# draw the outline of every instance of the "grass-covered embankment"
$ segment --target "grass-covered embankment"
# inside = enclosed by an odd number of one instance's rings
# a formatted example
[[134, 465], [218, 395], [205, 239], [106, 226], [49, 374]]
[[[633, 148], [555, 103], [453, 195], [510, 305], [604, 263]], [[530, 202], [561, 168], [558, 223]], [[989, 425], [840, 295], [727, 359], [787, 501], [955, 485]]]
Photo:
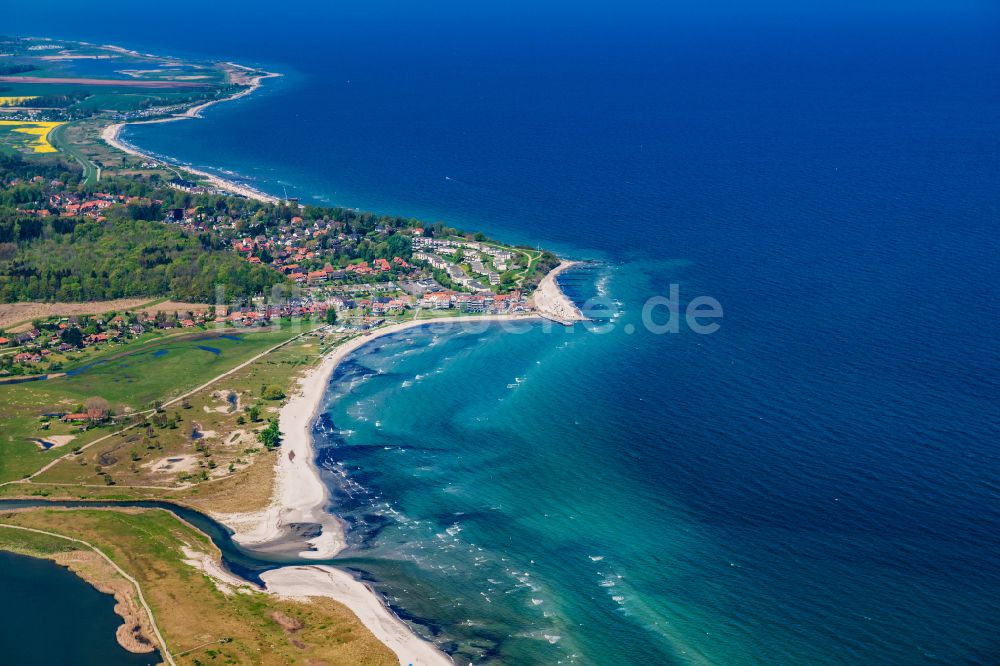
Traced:
[[[388, 665], [398, 663], [392, 652], [378, 641], [346, 607], [324, 598], [306, 602], [285, 600], [245, 587], [237, 589], [206, 574], [196, 563], [216, 562], [219, 554], [207, 537], [168, 512], [159, 510], [114, 510], [78, 509], [24, 511], [0, 516], [0, 523], [49, 531], [85, 541], [105, 554], [138, 584], [169, 650], [177, 664], [251, 664], [272, 665], [301, 664]], [[38, 534], [0, 527], [0, 549], [54, 559], [56, 554], [78, 549], [81, 545]]]

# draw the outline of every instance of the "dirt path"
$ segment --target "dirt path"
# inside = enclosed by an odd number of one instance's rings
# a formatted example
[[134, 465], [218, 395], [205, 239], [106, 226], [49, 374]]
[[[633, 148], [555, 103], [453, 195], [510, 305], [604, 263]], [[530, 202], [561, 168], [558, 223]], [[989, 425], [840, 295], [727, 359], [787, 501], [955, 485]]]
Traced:
[[[220, 380], [242, 369], [290, 343], [314, 332], [320, 329], [312, 329], [290, 338], [268, 349], [193, 389], [162, 404], [161, 408], [168, 407], [190, 397]], [[140, 423], [135, 423], [101, 437], [83, 446], [76, 452], [70, 452], [53, 460], [26, 478], [0, 483], [0, 487], [20, 483], [30, 483], [32, 479], [36, 478], [64, 460], [77, 455], [95, 445], [134, 428], [138, 427]], [[151, 414], [156, 410], [146, 410], [134, 413], [138, 415]]]

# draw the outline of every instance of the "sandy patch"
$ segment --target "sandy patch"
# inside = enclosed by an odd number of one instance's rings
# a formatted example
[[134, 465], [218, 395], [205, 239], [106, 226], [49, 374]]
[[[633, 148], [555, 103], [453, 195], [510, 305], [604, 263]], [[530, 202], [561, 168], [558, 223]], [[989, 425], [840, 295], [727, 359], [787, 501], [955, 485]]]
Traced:
[[240, 429], [228, 434], [224, 439], [223, 446], [230, 448], [241, 448], [245, 442], [245, 438], [247, 434], [246, 430]]
[[147, 469], [154, 473], [168, 473], [189, 472], [197, 470], [199, 468], [197, 456], [192, 455], [175, 455], [152, 461], [141, 466]]
[[413, 633], [408, 626], [392, 613], [368, 587], [347, 573], [328, 566], [291, 566], [268, 571], [261, 575], [268, 591], [282, 597], [300, 600], [307, 600], [312, 597], [328, 597], [345, 605], [352, 610], [369, 630], [396, 654], [402, 666], [453, 666], [454, 662], [434, 646]]
[[216, 558], [206, 553], [184, 546], [182, 550], [185, 556], [184, 563], [200, 570], [208, 576], [219, 591], [228, 596], [236, 592], [244, 593], [258, 589], [246, 581], [229, 572], [218, 562]]
[[[35, 440], [39, 447], [43, 449], [53, 449], [61, 447], [71, 442], [77, 436], [73, 435], [51, 435]], [[49, 444], [52, 446], [45, 446], [44, 442]]]
[[[211, 392], [211, 398], [223, 404], [214, 407], [206, 405], [203, 408], [206, 413], [232, 413], [240, 411], [241, 407], [241, 396], [236, 392], [226, 389], [218, 391]], [[229, 401], [229, 395], [234, 396], [234, 402]]]
[[556, 279], [559, 274], [579, 262], [563, 261], [542, 279], [532, 297], [535, 307], [540, 314], [560, 322], [567, 323], [578, 321], [582, 321], [586, 319], [575, 305], [561, 290]]

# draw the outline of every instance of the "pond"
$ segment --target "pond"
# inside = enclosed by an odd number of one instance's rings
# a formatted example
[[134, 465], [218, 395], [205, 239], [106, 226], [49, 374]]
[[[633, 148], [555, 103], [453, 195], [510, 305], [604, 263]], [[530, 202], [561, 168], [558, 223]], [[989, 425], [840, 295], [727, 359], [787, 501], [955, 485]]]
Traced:
[[151, 666], [161, 661], [159, 653], [135, 654], [128, 652], [118, 644], [114, 634], [122, 619], [113, 612], [115, 602], [112, 596], [100, 592], [64, 567], [50, 561], [0, 551], [0, 625], [3, 637], [0, 660], [6, 664], [30, 664], [38, 666], [61, 666], [68, 663], [77, 666]]

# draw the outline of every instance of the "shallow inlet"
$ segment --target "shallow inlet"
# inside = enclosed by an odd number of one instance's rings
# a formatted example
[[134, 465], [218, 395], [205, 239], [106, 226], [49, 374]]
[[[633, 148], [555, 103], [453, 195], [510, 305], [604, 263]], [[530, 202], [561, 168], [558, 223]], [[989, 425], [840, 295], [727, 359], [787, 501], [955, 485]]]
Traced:
[[316, 564], [321, 562], [313, 560], [304, 560], [288, 553], [303, 551], [305, 541], [298, 533], [289, 535], [288, 539], [281, 544], [271, 544], [260, 550], [244, 549], [231, 540], [232, 531], [201, 512], [169, 502], [151, 501], [67, 501], [33, 499], [29, 500], [0, 500], [0, 511], [29, 508], [141, 508], [166, 510], [204, 532], [221, 551], [223, 563], [231, 572], [256, 584], [261, 584], [259, 576], [265, 571], [290, 564]]

